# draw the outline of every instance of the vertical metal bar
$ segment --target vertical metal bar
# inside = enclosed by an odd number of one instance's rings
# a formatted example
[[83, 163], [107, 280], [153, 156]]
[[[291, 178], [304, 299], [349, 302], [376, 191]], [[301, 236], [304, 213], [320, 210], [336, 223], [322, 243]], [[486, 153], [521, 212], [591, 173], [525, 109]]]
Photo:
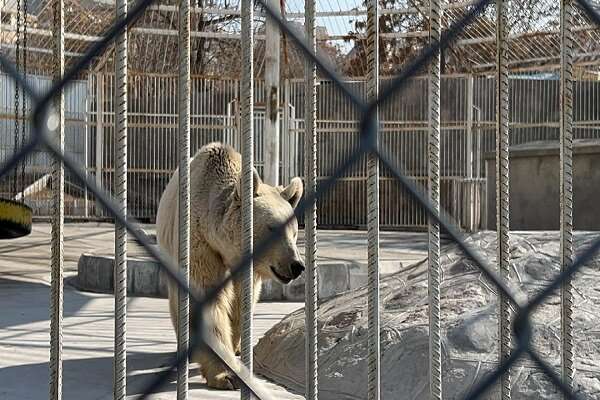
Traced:
[[[178, 117], [179, 139], [178, 152], [179, 158], [179, 263], [186, 285], [189, 281], [189, 252], [190, 228], [190, 104], [190, 0], [180, 0], [179, 7], [179, 70], [178, 93]], [[177, 353], [184, 360], [177, 369], [177, 400], [184, 400], [188, 398], [188, 373], [189, 365], [187, 357], [182, 356], [187, 353], [189, 344], [189, 294], [179, 286], [178, 295], [178, 330]]]
[[[440, 251], [440, 224], [429, 218], [428, 231], [428, 284], [429, 306], [429, 367], [430, 399], [442, 399], [441, 354], [440, 290], [441, 282]], [[441, 80], [440, 53], [438, 52], [430, 64], [428, 92], [429, 118], [428, 159], [429, 198], [435, 210], [439, 213], [440, 207], [440, 94]], [[441, 29], [441, 0], [430, 0], [430, 32], [430, 42], [434, 43], [440, 41]]]
[[283, 163], [281, 183], [286, 185], [293, 176], [291, 171], [293, 160], [291, 156], [292, 152], [291, 138], [292, 132], [290, 132], [290, 115], [291, 111], [290, 106], [289, 79], [285, 79], [283, 87], [283, 104], [282, 115], [283, 119], [282, 128], [283, 154]]
[[[89, 142], [90, 128], [89, 130], [90, 120], [89, 116], [90, 112], [90, 106], [89, 101], [91, 89], [90, 84], [92, 77], [92, 75], [88, 73], [87, 75], [85, 101], [84, 126], [84, 159], [85, 175], [86, 179], [88, 178], [89, 166]], [[84, 217], [89, 217], [88, 189], [87, 185], [84, 185]]]
[[[496, 112], [496, 159], [497, 223], [497, 258], [501, 275], [507, 281], [509, 277], [510, 250], [509, 243], [509, 92], [508, 59], [507, 26], [508, 0], [496, 0], [497, 21], [496, 26], [497, 75], [496, 84], [497, 91]], [[509, 300], [504, 296], [500, 296], [499, 303], [499, 357], [501, 362], [509, 357], [511, 350], [511, 312]], [[511, 399], [511, 372], [509, 368], [503, 375], [501, 381], [501, 396], [503, 400]]]
[[[368, 258], [368, 400], [380, 400], [380, 335], [379, 268], [379, 213], [380, 209], [379, 188], [379, 160], [377, 155], [374, 151], [370, 151], [367, 156], [367, 198], [368, 208], [367, 212]], [[368, 102], [377, 101], [379, 85], [379, 29], [378, 0], [368, 0], [367, 5], [367, 75], [366, 90]], [[377, 129], [374, 140], [374, 145], [379, 146], [379, 113], [376, 109], [374, 119], [374, 125]]]
[[[572, 0], [561, 0], [561, 21], [560, 25], [561, 43], [561, 82], [560, 151], [561, 164], [560, 195], [561, 266], [562, 270], [568, 269], [573, 262], [573, 118], [573, 5]], [[572, 310], [573, 300], [571, 280], [566, 280], [561, 287], [561, 302], [562, 310], [561, 314], [562, 368], [562, 377], [566, 386], [572, 389], [573, 383], [573, 327]]]
[[[252, 25], [254, 16], [254, 0], [242, 0], [241, 7], [242, 20], [241, 24], [242, 50], [241, 101], [242, 165], [241, 187], [242, 197], [242, 247], [243, 257], [251, 254], [253, 250], [253, 203], [254, 137], [253, 115], [254, 91], [254, 70], [253, 66], [254, 54], [254, 38]], [[253, 370], [252, 334], [253, 278], [253, 263], [250, 262], [243, 275], [242, 281], [241, 332], [241, 361], [248, 369], [251, 374]], [[252, 398], [250, 390], [244, 386], [241, 389], [241, 400], [248, 400]]]
[[[265, 80], [264, 85], [265, 105], [264, 128], [262, 133], [263, 175], [265, 183], [275, 186], [279, 185], [279, 162], [280, 164], [279, 151], [280, 136], [279, 127], [279, 102], [280, 80], [280, 34], [279, 27], [271, 17], [266, 17], [265, 42], [265, 58], [264, 62], [265, 70]], [[267, 0], [270, 6], [279, 14], [281, 13], [281, 4], [279, 0]]]
[[[52, 188], [53, 204], [51, 242], [51, 291], [50, 312], [51, 316], [50, 331], [50, 385], [49, 392], [51, 400], [62, 400], [62, 348], [63, 292], [64, 244], [64, 165], [61, 159], [54, 158], [52, 162]], [[52, 0], [53, 20], [53, 37], [54, 81], [60, 81], [64, 73], [64, 0]], [[54, 137], [60, 149], [64, 152], [64, 94], [62, 90], [54, 98], [52, 111], [48, 120], [49, 127], [54, 130]]]
[[[127, 216], [127, 114], [128, 110], [127, 99], [127, 28], [125, 28], [121, 35], [117, 36], [115, 44], [115, 82], [116, 88], [114, 101], [115, 125], [114, 154], [115, 158], [114, 189], [119, 210], [123, 215]], [[127, 230], [125, 225], [115, 221], [115, 244], [114, 279], [115, 314], [113, 396], [114, 400], [124, 400], [126, 396], [126, 328], [127, 317], [126, 313], [127, 301]], [[116, 19], [121, 20], [127, 17], [127, 0], [116, 0]]]
[[466, 94], [467, 98], [466, 105], [467, 106], [466, 113], [467, 120], [466, 133], [467, 134], [466, 157], [467, 161], [466, 166], [466, 174], [467, 178], [473, 178], [474, 174], [474, 163], [475, 165], [473, 138], [474, 131], [473, 126], [473, 76], [469, 75], [466, 80], [467, 80], [467, 87]]
[[[96, 92], [96, 145], [95, 152], [96, 156], [95, 169], [95, 182], [97, 187], [102, 187], [102, 170], [104, 154], [103, 148], [104, 140], [104, 72], [98, 72], [96, 79], [96, 83], [97, 87]], [[100, 217], [102, 212], [102, 206], [99, 200], [97, 198], [94, 206], [96, 207], [95, 213], [97, 217]]]
[[[305, 356], [305, 400], [318, 400], [318, 349], [317, 336], [318, 332], [317, 325], [318, 301], [318, 279], [316, 255], [317, 249], [317, 204], [315, 198], [307, 207], [305, 213], [305, 258], [306, 272], [305, 289], [306, 327]], [[316, 192], [317, 180], [317, 132], [316, 128], [317, 116], [317, 86], [316, 65], [307, 59], [305, 65], [305, 147], [304, 152], [305, 158], [304, 163], [305, 169], [304, 174], [307, 197], [311, 197]], [[315, 18], [316, 6], [315, 0], [305, 0], [305, 20], [306, 38], [312, 50], [316, 50]]]

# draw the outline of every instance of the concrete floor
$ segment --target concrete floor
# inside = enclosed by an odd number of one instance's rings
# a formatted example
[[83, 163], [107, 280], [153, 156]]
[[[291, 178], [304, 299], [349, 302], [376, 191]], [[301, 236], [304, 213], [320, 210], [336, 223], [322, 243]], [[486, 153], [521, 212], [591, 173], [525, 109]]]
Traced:
[[[49, 287], [43, 283], [20, 282], [7, 279], [0, 279], [0, 388], [0, 400], [38, 400], [48, 398], [49, 322]], [[111, 296], [79, 292], [67, 286], [64, 293], [63, 376], [63, 392], [65, 400], [112, 399], [112, 365], [114, 326], [113, 310], [114, 304]], [[130, 298], [128, 305], [127, 336], [128, 364], [128, 397], [135, 398], [155, 375], [168, 365], [176, 348], [176, 341], [171, 324], [166, 300], [149, 298]], [[254, 342], [285, 315], [302, 306], [298, 303], [260, 303], [257, 308], [254, 320]], [[191, 372], [190, 389], [190, 399], [239, 399], [239, 392], [217, 391], [208, 389], [195, 365]], [[151, 399], [175, 399], [175, 378], [159, 390]], [[303, 399], [267, 382], [276, 399]]]
[[[0, 400], [35, 400], [48, 398], [50, 263], [50, 224], [36, 223], [30, 236], [0, 243]], [[114, 304], [112, 296], [80, 292], [66, 284], [64, 295], [64, 399], [112, 399], [112, 364], [114, 321], [113, 312]], [[171, 325], [166, 299], [129, 298], [128, 307], [127, 345], [128, 351], [128, 393], [133, 399], [149, 380], [167, 364], [176, 348], [176, 341]], [[83, 224], [65, 224], [65, 278], [76, 274], [78, 259], [82, 252], [95, 252], [112, 253], [114, 248], [114, 227], [110, 224], [87, 223]], [[322, 231], [319, 236], [319, 249], [321, 259], [355, 260], [366, 258], [366, 233], [354, 231]], [[384, 232], [382, 236], [382, 259], [408, 263], [422, 259], [426, 253], [426, 234]], [[259, 303], [254, 320], [254, 338], [255, 342], [271, 327], [291, 312], [304, 305], [300, 303]], [[193, 368], [190, 386], [192, 399], [238, 399], [239, 392], [214, 391], [207, 388], [197, 370]], [[173, 381], [160, 389], [153, 399], [175, 399], [175, 386]], [[303, 399], [271, 383], [267, 383], [276, 399]], [[143, 250], [131, 242], [131, 255], [143, 254]]]

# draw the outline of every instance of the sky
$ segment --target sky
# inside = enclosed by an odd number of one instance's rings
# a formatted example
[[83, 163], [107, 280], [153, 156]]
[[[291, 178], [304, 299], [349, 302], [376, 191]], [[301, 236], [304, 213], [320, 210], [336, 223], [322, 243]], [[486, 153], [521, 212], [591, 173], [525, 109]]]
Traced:
[[[346, 34], [353, 29], [353, 24], [350, 22], [358, 18], [362, 19], [366, 17], [352, 17], [344, 16], [342, 17], [321, 17], [317, 18], [317, 25], [326, 27], [329, 34], [334, 35], [342, 35]], [[359, 0], [317, 0], [317, 12], [338, 11], [345, 11], [357, 8], [364, 9], [363, 1]], [[304, 13], [304, 0], [286, 0], [286, 9], [288, 13], [293, 12]], [[352, 47], [351, 44], [345, 44], [340, 40], [335, 42], [343, 48], [348, 50]]]

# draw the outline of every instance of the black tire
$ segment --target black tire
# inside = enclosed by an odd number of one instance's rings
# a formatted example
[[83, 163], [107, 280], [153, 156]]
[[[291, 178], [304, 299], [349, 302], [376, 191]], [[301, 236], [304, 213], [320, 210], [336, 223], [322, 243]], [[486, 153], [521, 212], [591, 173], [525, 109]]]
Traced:
[[23, 203], [12, 200], [0, 198], [0, 239], [13, 239], [25, 236], [31, 233], [32, 225], [32, 209]]

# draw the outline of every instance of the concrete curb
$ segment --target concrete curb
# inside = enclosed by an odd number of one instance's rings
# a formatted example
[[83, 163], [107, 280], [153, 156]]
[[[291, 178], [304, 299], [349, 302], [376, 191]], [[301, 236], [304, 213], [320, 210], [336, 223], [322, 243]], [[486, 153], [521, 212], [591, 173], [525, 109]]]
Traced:
[[[319, 262], [318, 277], [319, 284], [318, 291], [320, 299], [325, 299], [349, 290], [354, 290], [367, 284], [367, 263], [338, 261]], [[114, 285], [114, 256], [109, 256], [84, 253], [79, 257], [77, 277], [70, 282], [80, 290], [104, 293], [113, 293]], [[167, 277], [156, 261], [145, 258], [128, 258], [128, 295], [168, 298]], [[304, 301], [305, 283], [304, 274], [287, 286], [275, 281], [264, 281], [260, 301]], [[383, 261], [380, 265], [382, 276], [398, 271], [403, 267], [401, 262]]]
[[[129, 258], [127, 262], [127, 286], [128, 295], [133, 296], [168, 297], [166, 274], [160, 268], [158, 263], [148, 259], [141, 259]], [[76, 279], [72, 282], [81, 290], [105, 293], [113, 293], [114, 289], [114, 257], [108, 256], [88, 254], [83, 253], [78, 262], [78, 273]]]

